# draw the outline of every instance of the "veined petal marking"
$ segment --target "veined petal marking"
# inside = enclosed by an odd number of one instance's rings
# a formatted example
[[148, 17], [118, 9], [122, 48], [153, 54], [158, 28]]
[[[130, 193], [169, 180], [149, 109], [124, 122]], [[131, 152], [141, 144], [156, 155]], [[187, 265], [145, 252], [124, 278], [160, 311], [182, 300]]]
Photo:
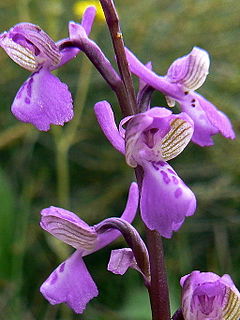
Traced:
[[89, 230], [64, 219], [53, 216], [42, 217], [41, 225], [42, 227], [57, 238], [67, 243], [77, 249], [83, 248], [84, 249], [90, 250], [94, 248], [96, 243], [97, 237], [96, 231], [95, 233], [89, 226]]
[[234, 320], [239, 318], [240, 316], [240, 300], [236, 293], [229, 288], [228, 287], [228, 292], [226, 293], [228, 296], [228, 300], [226, 305], [223, 311], [223, 319], [226, 320]]
[[186, 90], [195, 90], [199, 88], [204, 82], [208, 74], [209, 67], [210, 61], [208, 53], [204, 50], [197, 47], [194, 47], [191, 52], [187, 55], [180, 58], [173, 62], [168, 71], [167, 76], [171, 82], [179, 83], [183, 85]]
[[187, 88], [191, 90], [195, 90], [201, 86], [204, 82], [208, 74], [209, 62], [209, 58], [207, 53], [203, 50], [201, 50], [201, 54], [199, 54], [200, 52], [198, 48], [198, 53], [193, 53], [194, 48], [190, 54], [189, 63], [189, 69], [187, 73], [182, 81], [183, 83], [186, 87]]
[[[55, 45], [53, 42], [53, 44], [49, 42], [49, 37], [45, 35], [46, 34], [42, 32], [41, 34], [32, 33], [31, 36], [31, 40], [34, 40], [34, 45], [38, 47], [38, 45], [41, 45], [41, 49], [46, 56], [51, 59], [53, 64], [56, 65], [60, 62], [61, 57], [60, 53], [58, 49]], [[44, 38], [43, 35], [45, 36]]]
[[32, 71], [36, 71], [38, 66], [38, 64], [34, 55], [29, 49], [22, 46], [13, 41], [9, 38], [5, 37], [1, 42], [3, 47], [12, 59], [14, 61], [21, 66], [26, 68], [27, 70]]
[[175, 157], [182, 152], [191, 139], [193, 133], [193, 129], [191, 125], [186, 121], [178, 118], [179, 119], [174, 119], [171, 123], [171, 129], [168, 133], [163, 139], [161, 145], [161, 150], [162, 158], [166, 161], [167, 161]]

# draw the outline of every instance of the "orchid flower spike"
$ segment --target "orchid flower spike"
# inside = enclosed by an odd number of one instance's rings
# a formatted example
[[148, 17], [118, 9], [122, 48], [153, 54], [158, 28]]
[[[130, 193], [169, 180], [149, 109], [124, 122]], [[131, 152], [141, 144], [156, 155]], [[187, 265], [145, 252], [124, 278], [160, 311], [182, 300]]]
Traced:
[[[42, 228], [53, 235], [57, 238], [77, 249], [67, 260], [58, 266], [41, 286], [40, 291], [49, 302], [54, 305], [61, 303], [65, 303], [77, 313], [82, 313], [90, 300], [98, 295], [98, 290], [94, 281], [88, 271], [83, 259], [83, 257], [97, 251], [110, 243], [122, 234], [117, 230], [109, 229], [104, 232], [97, 232], [99, 226], [102, 222], [94, 226], [90, 226], [73, 213], [63, 209], [55, 207], [50, 207], [43, 210], [40, 224]], [[126, 207], [121, 217], [124, 220], [131, 223], [135, 217], [138, 205], [138, 200], [139, 196], [137, 184], [133, 182], [129, 191], [129, 195]]]
[[[177, 115], [173, 115], [171, 111], [164, 108], [156, 107], [139, 114], [125, 118], [121, 121], [119, 131], [115, 123], [114, 116], [111, 107], [105, 100], [95, 105], [95, 113], [100, 126], [108, 139], [115, 148], [125, 155], [127, 164], [132, 167], [136, 167], [139, 165], [143, 168], [144, 174], [143, 178], [140, 205], [142, 219], [149, 229], [156, 230], [164, 237], [171, 238], [173, 231], [177, 231], [183, 223], [186, 216], [190, 216], [194, 214], [196, 207], [196, 200], [193, 193], [178, 176], [167, 162], [181, 153], [191, 139], [193, 132], [193, 122], [189, 116], [185, 113], [181, 113]], [[122, 126], [126, 124], [126, 131]]]
[[230, 122], [226, 115], [220, 111], [211, 103], [202, 96], [194, 91], [200, 87], [204, 82], [208, 73], [210, 62], [208, 53], [204, 50], [195, 46], [189, 54], [180, 58], [173, 62], [168, 71], [166, 76], [160, 76], [142, 64], [127, 48], [126, 51], [127, 57], [130, 67], [131, 72], [138, 76], [143, 81], [153, 88], [162, 92], [166, 97], [166, 99], [170, 107], [174, 106], [176, 100], [177, 101], [182, 111], [186, 112], [191, 117], [194, 122], [194, 132], [192, 138], [193, 142], [201, 146], [210, 146], [214, 143], [211, 137], [219, 132], [226, 138], [234, 139], [235, 135]]
[[[10, 57], [15, 62], [25, 69], [32, 72], [31, 76], [27, 79], [18, 91], [11, 107], [12, 112], [19, 121], [33, 124], [38, 130], [45, 131], [49, 130], [51, 124], [58, 125], [62, 125], [72, 119], [73, 115], [73, 107], [71, 94], [66, 84], [62, 83], [57, 77], [53, 75], [50, 71], [59, 67], [74, 57], [80, 50], [75, 48], [67, 49], [60, 52], [59, 45], [52, 40], [39, 26], [29, 23], [19, 23], [13, 27], [7, 32], [0, 34], [0, 45]], [[86, 29], [89, 33], [93, 19], [93, 11], [89, 9], [83, 18], [83, 22]]]
[[240, 318], [240, 294], [233, 282], [230, 276], [226, 274], [221, 277], [211, 272], [207, 272], [193, 271], [193, 272], [181, 278], [180, 283], [182, 287], [182, 311], [185, 320], [231, 320], [229, 319], [236, 320]]

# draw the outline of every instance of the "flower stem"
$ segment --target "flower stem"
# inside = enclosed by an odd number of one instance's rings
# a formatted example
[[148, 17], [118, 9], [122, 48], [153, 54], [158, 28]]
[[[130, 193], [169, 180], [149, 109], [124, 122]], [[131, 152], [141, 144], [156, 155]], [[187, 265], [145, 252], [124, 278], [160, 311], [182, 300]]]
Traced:
[[151, 283], [148, 289], [150, 300], [152, 312], [152, 320], [170, 320], [170, 311], [169, 296], [167, 280], [167, 276], [165, 268], [164, 257], [164, 252], [163, 248], [162, 239], [158, 232], [149, 230], [146, 226], [147, 238], [147, 243], [149, 256], [151, 277]]
[[127, 109], [122, 110], [124, 116], [131, 115], [137, 113], [137, 108], [136, 97], [132, 80], [131, 74], [129, 69], [128, 62], [126, 57], [123, 38], [120, 27], [118, 15], [116, 9], [112, 0], [100, 0], [105, 16], [111, 36], [114, 49], [116, 56], [118, 66], [121, 77], [124, 84], [125, 92], [126, 96], [126, 100], [128, 103]]
[[77, 40], [72, 41], [68, 41], [68, 40], [61, 44], [60, 48], [61, 50], [67, 47], [76, 47], [82, 50], [95, 67], [115, 93], [117, 97], [121, 110], [127, 110], [127, 102], [123, 82], [118, 74], [112, 66], [109, 60], [107, 59], [102, 51], [95, 42], [91, 40], [87, 37], [81, 37]]
[[[152, 311], [152, 320], [170, 320], [170, 309], [168, 288], [166, 271], [165, 269], [163, 247], [161, 237], [157, 231], [152, 231], [146, 228], [147, 230], [147, 235], [148, 249], [150, 264], [151, 281], [147, 286], [149, 293]], [[112, 0], [100, 0], [111, 35], [119, 70], [124, 85], [126, 97], [126, 105], [123, 110], [122, 106], [121, 108], [124, 116], [129, 116], [138, 112], [137, 103], [130, 71], [126, 56], [124, 44], [119, 22], [119, 20], [116, 9]], [[143, 174], [141, 167], [137, 167], [135, 171], [139, 187], [141, 189]]]

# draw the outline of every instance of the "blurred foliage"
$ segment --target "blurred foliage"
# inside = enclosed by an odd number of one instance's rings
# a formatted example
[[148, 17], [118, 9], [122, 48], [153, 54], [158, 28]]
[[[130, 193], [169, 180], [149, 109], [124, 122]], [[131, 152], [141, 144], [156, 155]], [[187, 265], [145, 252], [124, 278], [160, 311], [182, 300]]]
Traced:
[[[100, 295], [90, 303], [84, 316], [76, 316], [64, 306], [50, 306], [39, 293], [39, 287], [49, 274], [69, 253], [69, 248], [42, 231], [38, 225], [40, 210], [51, 205], [61, 205], [77, 213], [91, 225], [104, 217], [119, 216], [124, 207], [129, 183], [133, 178], [132, 170], [126, 166], [123, 157], [110, 146], [96, 124], [92, 107], [96, 101], [106, 99], [113, 104], [119, 121], [120, 115], [113, 93], [109, 90], [101, 78], [82, 55], [58, 71], [60, 78], [69, 85], [75, 99], [75, 106], [78, 116], [74, 138], [68, 146], [63, 138], [69, 125], [62, 128], [53, 128], [49, 133], [40, 133], [31, 126], [19, 123], [11, 114], [9, 110], [17, 90], [28, 75], [1, 51], [0, 56], [1, 75], [0, 80], [0, 147], [1, 151], [0, 174], [0, 194], [1, 198], [0, 219], [0, 319], [18, 320], [49, 319], [145, 320], [150, 319], [147, 295], [138, 275], [133, 270], [121, 278], [106, 271], [110, 251], [109, 247], [85, 259], [99, 287]], [[239, 89], [240, 77], [240, 41], [240, 2], [232, 0], [147, 0], [116, 0], [126, 44], [145, 62], [151, 60], [155, 71], [163, 75], [173, 60], [187, 53], [196, 45], [205, 49], [211, 54], [211, 70], [206, 82], [199, 91], [230, 117], [238, 136], [240, 127]], [[166, 257], [173, 311], [178, 307], [180, 299], [179, 278], [195, 269], [231, 274], [236, 284], [240, 289], [240, 251], [238, 247], [240, 238], [240, 201], [240, 171], [239, 160], [240, 140], [230, 141], [220, 136], [214, 138], [216, 146], [209, 148], [201, 148], [192, 144], [176, 159], [170, 163], [196, 194], [198, 201], [198, 209], [195, 216], [187, 220], [181, 230], [170, 240], [165, 241]], [[68, 20], [78, 20], [73, 14], [74, 1], [48, 0], [1, 0], [0, 5], [0, 25], [2, 32], [18, 22], [26, 21], [38, 24], [56, 40], [66, 37]], [[110, 39], [105, 24], [96, 21], [92, 35], [115, 65]], [[167, 105], [160, 93], [154, 93], [153, 105]], [[120, 238], [111, 248], [116, 248], [126, 245]], [[134, 225], [143, 233], [142, 223], [137, 218]]]

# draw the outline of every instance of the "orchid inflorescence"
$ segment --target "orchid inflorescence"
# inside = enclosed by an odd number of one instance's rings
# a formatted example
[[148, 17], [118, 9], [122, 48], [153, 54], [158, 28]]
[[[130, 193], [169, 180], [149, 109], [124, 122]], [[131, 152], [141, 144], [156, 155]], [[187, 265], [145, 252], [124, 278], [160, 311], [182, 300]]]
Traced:
[[[135, 170], [137, 181], [131, 184], [127, 204], [121, 217], [107, 218], [92, 227], [68, 210], [52, 206], [41, 211], [41, 228], [77, 250], [64, 262], [59, 265], [42, 285], [40, 291], [51, 304], [65, 303], [77, 313], [82, 313], [90, 300], [98, 295], [98, 289], [85, 264], [83, 258], [106, 246], [122, 234], [129, 247], [112, 251], [108, 267], [109, 271], [122, 275], [131, 267], [140, 272], [150, 297], [153, 319], [170, 319], [168, 291], [161, 238], [171, 238], [181, 227], [186, 217], [194, 215], [196, 208], [196, 199], [194, 194], [167, 162], [179, 155], [191, 141], [201, 147], [213, 145], [212, 137], [218, 133], [229, 139], [234, 139], [235, 135], [228, 117], [205, 98], [195, 91], [204, 83], [208, 74], [210, 62], [208, 52], [195, 46], [190, 53], [174, 61], [169, 68], [166, 75], [157, 75], [152, 69], [151, 63], [143, 64], [124, 44], [115, 7], [111, 0], [100, 0], [112, 38], [119, 71], [116, 71], [97, 44], [89, 38], [96, 11], [91, 5], [84, 12], [81, 24], [69, 22], [69, 37], [55, 42], [38, 26], [28, 23], [20, 23], [0, 35], [0, 45], [13, 61], [32, 73], [18, 91], [11, 107], [12, 112], [19, 121], [33, 124], [38, 130], [48, 131], [51, 125], [63, 125], [74, 117], [72, 96], [66, 84], [62, 83], [51, 71], [58, 69], [81, 53], [86, 55], [116, 95], [124, 118], [116, 125], [113, 111], [107, 100], [95, 103], [94, 111], [99, 125], [112, 146], [124, 156], [127, 164]], [[173, 319], [198, 320], [237, 320], [240, 316], [240, 295], [229, 275], [219, 276], [211, 272], [195, 271], [181, 278], [182, 294], [182, 307], [174, 314]], [[151, 97], [154, 90], [160, 91], [165, 97], [168, 106], [172, 107], [177, 103], [182, 112], [174, 114], [169, 108], [159, 106], [151, 106]], [[137, 212], [139, 203], [142, 222], [146, 226], [147, 240], [146, 245], [137, 231], [131, 224]], [[139, 89], [136, 96], [131, 77], [131, 73], [139, 77]]]

